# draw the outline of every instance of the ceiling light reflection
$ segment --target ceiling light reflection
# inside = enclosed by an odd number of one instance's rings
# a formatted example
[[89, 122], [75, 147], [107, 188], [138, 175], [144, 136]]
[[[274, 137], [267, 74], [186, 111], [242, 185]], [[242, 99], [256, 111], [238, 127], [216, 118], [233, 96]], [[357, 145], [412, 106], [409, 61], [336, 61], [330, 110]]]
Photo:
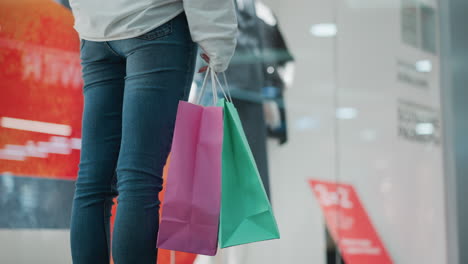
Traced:
[[337, 108], [336, 111], [336, 117], [339, 119], [343, 119], [347, 120], [356, 118], [358, 113], [358, 111], [354, 108], [345, 107], [343, 108]]
[[337, 33], [337, 28], [336, 24], [330, 23], [323, 23], [319, 24], [311, 25], [310, 32], [313, 36], [320, 37], [334, 37]]
[[427, 60], [420, 60], [415, 63], [415, 67], [418, 72], [422, 72], [427, 73], [432, 71], [432, 65], [431, 61]]
[[420, 135], [430, 135], [434, 133], [434, 125], [431, 123], [420, 123], [418, 124], [417, 124], [415, 129], [417, 134]]

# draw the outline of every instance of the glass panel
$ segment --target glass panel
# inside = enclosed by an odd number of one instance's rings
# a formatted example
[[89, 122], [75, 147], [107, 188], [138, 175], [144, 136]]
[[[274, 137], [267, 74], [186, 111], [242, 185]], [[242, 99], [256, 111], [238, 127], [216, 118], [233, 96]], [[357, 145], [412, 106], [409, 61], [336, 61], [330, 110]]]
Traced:
[[[343, 208], [340, 226], [353, 219], [360, 230], [343, 230], [340, 236], [345, 263], [366, 263], [365, 259], [376, 259], [372, 263], [445, 263], [447, 258], [445, 232], [445, 198], [442, 155], [439, 70], [437, 14], [437, 1], [415, 1], [409, 0], [389, 1], [337, 0], [338, 33], [337, 38], [337, 94], [338, 108], [348, 114], [338, 118], [338, 158], [337, 162], [338, 182], [352, 185], [363, 207], [362, 211]], [[368, 219], [370, 223], [363, 225], [364, 219]]]

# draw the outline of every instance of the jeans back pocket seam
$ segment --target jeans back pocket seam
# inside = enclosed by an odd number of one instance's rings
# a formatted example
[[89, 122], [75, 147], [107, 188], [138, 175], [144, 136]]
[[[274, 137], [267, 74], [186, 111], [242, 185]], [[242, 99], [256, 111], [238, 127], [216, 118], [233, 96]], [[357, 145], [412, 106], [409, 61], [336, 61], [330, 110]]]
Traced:
[[151, 30], [148, 32], [136, 37], [137, 39], [148, 40], [153, 40], [161, 38], [168, 35], [172, 33], [172, 21], [169, 21], [169, 22], [160, 26], [155, 28], [156, 29]]

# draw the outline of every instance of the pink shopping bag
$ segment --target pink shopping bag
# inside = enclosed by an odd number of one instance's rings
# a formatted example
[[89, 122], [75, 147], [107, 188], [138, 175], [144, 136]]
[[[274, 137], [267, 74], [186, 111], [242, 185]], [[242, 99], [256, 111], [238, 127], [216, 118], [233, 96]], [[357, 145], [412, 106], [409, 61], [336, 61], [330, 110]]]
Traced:
[[171, 161], [169, 165], [165, 195], [165, 200], [163, 204], [157, 244], [157, 248], [214, 256], [217, 250], [221, 192], [221, 160], [223, 137], [223, 113], [222, 107], [205, 107], [181, 101], [179, 103], [171, 152]]

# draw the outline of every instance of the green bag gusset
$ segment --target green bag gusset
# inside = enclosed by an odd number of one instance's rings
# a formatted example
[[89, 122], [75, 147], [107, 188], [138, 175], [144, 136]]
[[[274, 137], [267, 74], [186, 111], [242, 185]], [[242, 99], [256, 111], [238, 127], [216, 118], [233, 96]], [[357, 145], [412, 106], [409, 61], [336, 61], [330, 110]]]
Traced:
[[219, 231], [219, 243], [221, 248], [260, 241], [280, 238], [278, 227], [270, 204], [242, 126], [238, 113], [233, 104], [223, 99], [217, 105], [224, 107], [224, 132], [222, 156], [222, 176], [221, 207]]

